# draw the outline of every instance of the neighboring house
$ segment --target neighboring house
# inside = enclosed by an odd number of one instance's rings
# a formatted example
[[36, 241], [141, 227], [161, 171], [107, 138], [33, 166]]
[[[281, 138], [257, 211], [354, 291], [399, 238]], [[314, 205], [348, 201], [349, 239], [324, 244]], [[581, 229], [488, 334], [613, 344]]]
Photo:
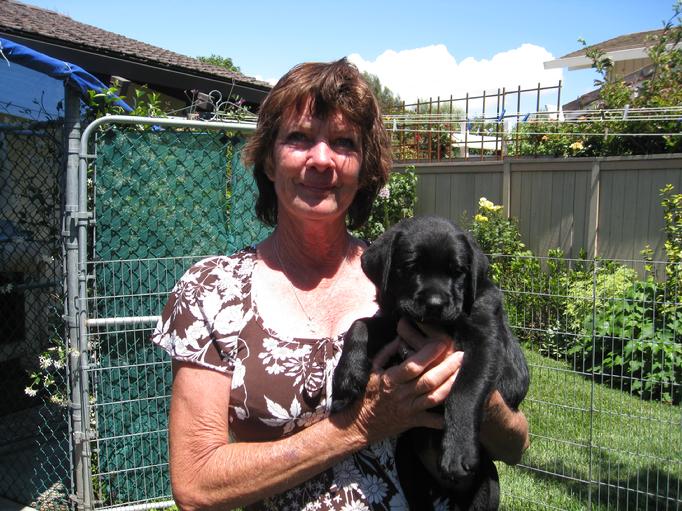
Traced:
[[[648, 55], [648, 49], [653, 43], [655, 38], [662, 33], [664, 29], [660, 29], [619, 36], [578, 50], [551, 61], [544, 62], [544, 69], [566, 68], [570, 71], [591, 68], [594, 62], [586, 55], [589, 50], [598, 49], [613, 62], [613, 66], [609, 74], [609, 78], [622, 79], [632, 87], [636, 87], [651, 74], [652, 66], [651, 60]], [[575, 100], [563, 105], [562, 109], [565, 111], [586, 109], [600, 98], [598, 89], [581, 96]]]
[[116, 34], [84, 23], [78, 22], [63, 14], [10, 0], [0, 0], [0, 36], [55, 58], [78, 65], [97, 77], [106, 84], [112, 84], [117, 80], [122, 86], [121, 95], [131, 95], [130, 86], [146, 86], [155, 91], [162, 93], [167, 104], [174, 110], [189, 105], [193, 91], [208, 93], [214, 90], [219, 91], [224, 99], [231, 95], [237, 95], [253, 107], [259, 105], [271, 87], [268, 83], [224, 68], [205, 63], [193, 58]]

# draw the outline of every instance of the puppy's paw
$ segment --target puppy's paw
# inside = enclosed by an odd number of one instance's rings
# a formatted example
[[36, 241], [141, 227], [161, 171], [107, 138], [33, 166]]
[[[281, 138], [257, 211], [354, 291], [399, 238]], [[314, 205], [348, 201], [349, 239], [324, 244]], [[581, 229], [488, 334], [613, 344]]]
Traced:
[[478, 468], [480, 459], [478, 445], [461, 445], [454, 449], [443, 449], [441, 455], [439, 464], [442, 475], [450, 480], [455, 480], [462, 479], [472, 474]]
[[369, 379], [369, 371], [349, 371], [342, 373], [336, 373], [333, 378], [332, 393], [333, 398], [332, 411], [338, 411], [344, 408], [356, 400], [363, 395]]

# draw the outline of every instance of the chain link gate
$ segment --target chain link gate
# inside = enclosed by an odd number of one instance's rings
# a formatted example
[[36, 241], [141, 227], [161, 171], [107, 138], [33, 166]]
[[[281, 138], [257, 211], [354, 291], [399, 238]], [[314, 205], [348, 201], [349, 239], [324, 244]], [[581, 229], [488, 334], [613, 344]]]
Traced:
[[[83, 132], [78, 185], [78, 218], [83, 219], [78, 237], [79, 295], [88, 297], [76, 306], [82, 316], [78, 322], [80, 358], [73, 363], [78, 369], [82, 411], [76, 453], [82, 460], [80, 471], [76, 466], [80, 505], [83, 509], [124, 507], [128, 509], [162, 508], [172, 505], [167, 459], [167, 419], [171, 380], [170, 359], [148, 341], [170, 289], [190, 265], [208, 255], [229, 253], [266, 236], [269, 231], [254, 216], [255, 183], [240, 161], [240, 135], [256, 128], [252, 123], [220, 123], [112, 116], [97, 120]], [[94, 147], [94, 154], [86, 154], [87, 147]]]
[[62, 316], [65, 299], [62, 268], [63, 259], [60, 240], [61, 214], [63, 199], [63, 121], [32, 122], [5, 115], [0, 126], [0, 386], [3, 390], [3, 397], [0, 401], [0, 495], [13, 501], [30, 504], [41, 509], [64, 509], [69, 505], [68, 496], [71, 490], [69, 445], [64, 326]]

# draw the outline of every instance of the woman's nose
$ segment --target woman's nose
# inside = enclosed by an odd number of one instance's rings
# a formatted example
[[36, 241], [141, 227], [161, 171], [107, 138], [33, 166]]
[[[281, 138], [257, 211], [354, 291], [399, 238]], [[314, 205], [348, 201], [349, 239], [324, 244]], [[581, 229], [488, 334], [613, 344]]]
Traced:
[[319, 140], [310, 148], [309, 155], [309, 164], [319, 171], [327, 170], [333, 163], [333, 151], [327, 142], [323, 140]]

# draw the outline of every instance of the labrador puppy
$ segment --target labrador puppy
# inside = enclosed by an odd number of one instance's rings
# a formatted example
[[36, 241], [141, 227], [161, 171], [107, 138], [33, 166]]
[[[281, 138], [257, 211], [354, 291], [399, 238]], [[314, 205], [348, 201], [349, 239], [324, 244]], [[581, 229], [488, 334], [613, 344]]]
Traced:
[[400, 436], [396, 449], [396, 462], [402, 486], [412, 510], [428, 510], [435, 499], [447, 496], [457, 509], [470, 510], [497, 509], [499, 505], [499, 484], [495, 466], [479, 442], [479, 433], [485, 405], [492, 391], [498, 389], [510, 409], [516, 410], [526, 394], [529, 383], [528, 368], [520, 346], [510, 331], [503, 308], [501, 290], [488, 278], [488, 260], [470, 234], [443, 218], [426, 216], [403, 220], [388, 230], [366, 249], [362, 257], [362, 269], [377, 288], [378, 316], [356, 320], [346, 335], [340, 360], [333, 377], [334, 409], [340, 409], [363, 395], [369, 378], [372, 357], [385, 345], [396, 337], [396, 324], [402, 316], [417, 325], [432, 325], [446, 331], [464, 353], [463, 362], [452, 390], [441, 409], [445, 419], [443, 431], [417, 427]]

